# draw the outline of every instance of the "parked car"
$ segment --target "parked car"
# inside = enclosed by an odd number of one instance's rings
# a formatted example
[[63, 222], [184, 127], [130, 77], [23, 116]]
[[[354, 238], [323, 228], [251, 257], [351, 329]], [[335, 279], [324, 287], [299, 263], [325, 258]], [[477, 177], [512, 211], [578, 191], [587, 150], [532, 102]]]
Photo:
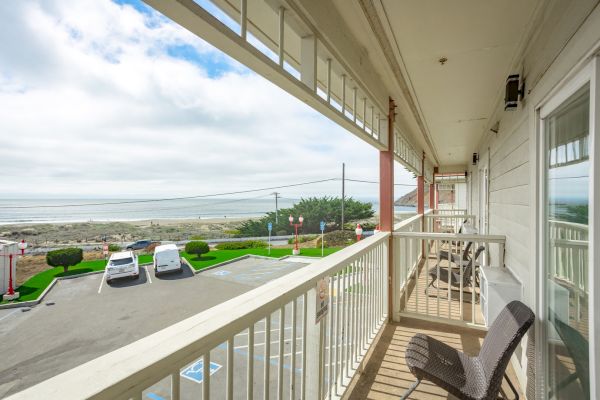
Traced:
[[107, 283], [111, 283], [115, 278], [132, 277], [135, 279], [139, 278], [139, 268], [137, 256], [131, 251], [113, 253], [110, 258], [106, 267], [106, 279]]
[[182, 271], [182, 263], [177, 246], [174, 244], [167, 244], [158, 246], [154, 250], [154, 254], [153, 261], [154, 269], [156, 274], [172, 271]]
[[139, 250], [144, 249], [151, 245], [153, 242], [150, 240], [140, 240], [130, 244], [125, 248], [128, 250]]

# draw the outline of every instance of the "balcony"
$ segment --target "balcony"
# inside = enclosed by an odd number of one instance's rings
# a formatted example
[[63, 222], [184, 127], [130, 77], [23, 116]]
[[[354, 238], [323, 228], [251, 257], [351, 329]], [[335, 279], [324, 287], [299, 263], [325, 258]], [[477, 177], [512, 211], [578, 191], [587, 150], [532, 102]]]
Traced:
[[[458, 254], [468, 241], [473, 247], [486, 246], [477, 259], [470, 257], [472, 283], [477, 281], [478, 269], [492, 265], [502, 269], [504, 237], [462, 233], [474, 218], [461, 211], [432, 211], [408, 218], [397, 224], [393, 233], [379, 233], [330, 256], [133, 343], [50, 379], [15, 395], [10, 399], [50, 398], [73, 399], [119, 399], [254, 398], [332, 399], [347, 396], [362, 398], [363, 394], [396, 395], [411, 379], [403, 363], [403, 347], [412, 334], [418, 331], [441, 337], [461, 350], [476, 352], [485, 332], [485, 325], [480, 308], [481, 294], [477, 285], [458, 285], [459, 291], [449, 290], [440, 281], [435, 289], [426, 283], [432, 267], [458, 271], [458, 276], [466, 282], [467, 261], [452, 265], [440, 259], [440, 249]], [[445, 395], [441, 390], [424, 385], [414, 398], [434, 398]], [[390, 307], [394, 322], [387, 324]], [[393, 263], [388, 261], [392, 244]], [[393, 279], [388, 280], [390, 265]], [[389, 297], [388, 281], [393, 289]]]

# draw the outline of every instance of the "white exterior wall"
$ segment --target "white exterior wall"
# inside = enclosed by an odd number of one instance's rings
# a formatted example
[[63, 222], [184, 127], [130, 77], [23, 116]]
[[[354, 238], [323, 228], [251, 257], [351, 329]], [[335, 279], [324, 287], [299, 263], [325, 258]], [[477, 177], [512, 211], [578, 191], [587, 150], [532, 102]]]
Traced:
[[[0, 240], [0, 295], [5, 294], [8, 288], [9, 278], [9, 256], [4, 254], [17, 254], [18, 248], [17, 243], [13, 242]], [[12, 267], [13, 271], [13, 288], [16, 288], [16, 264], [17, 258], [16, 255], [13, 259], [13, 263]]]
[[[481, 179], [479, 172], [489, 161], [489, 195], [488, 200], [489, 234], [506, 234], [505, 264], [523, 284], [522, 300], [537, 313], [539, 308], [537, 285], [539, 279], [536, 248], [538, 242], [536, 213], [538, 209], [537, 158], [537, 116], [536, 111], [540, 104], [576, 66], [590, 57], [590, 52], [600, 45], [600, 8], [597, 1], [587, 0], [564, 2], [554, 0], [542, 11], [541, 22], [533, 34], [533, 38], [526, 46], [522, 57], [515, 62], [515, 69], [506, 73], [521, 73], [526, 81], [526, 97], [517, 110], [503, 111], [503, 101], [498, 103], [495, 115], [490, 121], [490, 126], [500, 121], [498, 133], [487, 131], [484, 138], [474, 151], [480, 153], [478, 166], [469, 166], [470, 211], [480, 218], [480, 189]], [[526, 378], [533, 376], [531, 361], [528, 362], [527, 345], [517, 349], [513, 362], [523, 390], [529, 399], [534, 397], [534, 381]], [[533, 334], [530, 330], [529, 343], [533, 343]], [[533, 354], [529, 350], [529, 361]]]

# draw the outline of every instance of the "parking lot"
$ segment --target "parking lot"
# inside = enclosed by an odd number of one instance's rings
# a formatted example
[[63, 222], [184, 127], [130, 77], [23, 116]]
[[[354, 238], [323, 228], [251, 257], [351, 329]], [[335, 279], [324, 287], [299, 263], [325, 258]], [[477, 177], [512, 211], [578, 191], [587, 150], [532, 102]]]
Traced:
[[[151, 266], [140, 266], [140, 278], [119, 280], [107, 285], [103, 273], [59, 281], [40, 305], [29, 309], [14, 309], [0, 310], [0, 354], [4, 355], [0, 373], [0, 396], [9, 395], [139, 339], [308, 264], [309, 260], [298, 258], [282, 260], [255, 258], [248, 258], [194, 275], [190, 268], [184, 267], [183, 272], [156, 276]], [[199, 398], [202, 388], [202, 366], [199, 360], [182, 371], [182, 398]], [[262, 374], [264, 363], [265, 323], [261, 321], [255, 325], [255, 390], [262, 393]], [[211, 352], [212, 390], [218, 390], [225, 381], [224, 362], [226, 355], [225, 343]], [[284, 363], [288, 385], [290, 372], [301, 365], [299, 356], [295, 368], [290, 365], [291, 323], [290, 310], [286, 313]], [[235, 365], [245, 372], [248, 334], [243, 332], [235, 337]], [[271, 364], [278, 365], [279, 322], [277, 314], [273, 314], [271, 325]], [[146, 391], [144, 397], [152, 400], [169, 399], [170, 382], [164, 380]], [[272, 385], [271, 390], [276, 390], [277, 367], [271, 369]], [[236, 385], [245, 385], [245, 373], [235, 374]], [[297, 346], [301, 347], [301, 337]]]

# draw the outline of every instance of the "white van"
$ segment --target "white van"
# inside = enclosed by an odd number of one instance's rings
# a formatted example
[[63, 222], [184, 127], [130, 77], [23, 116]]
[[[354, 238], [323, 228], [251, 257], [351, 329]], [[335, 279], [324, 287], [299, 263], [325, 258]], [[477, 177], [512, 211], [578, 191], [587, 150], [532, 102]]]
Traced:
[[182, 263], [177, 246], [174, 244], [167, 244], [165, 245], [161, 245], [156, 247], [154, 251], [153, 263], [155, 272], [155, 274], [176, 270], [180, 272], [182, 271]]
[[131, 277], [137, 279], [139, 276], [139, 268], [137, 256], [131, 251], [113, 253], [110, 258], [106, 267], [106, 280], [109, 284], [114, 278]]

